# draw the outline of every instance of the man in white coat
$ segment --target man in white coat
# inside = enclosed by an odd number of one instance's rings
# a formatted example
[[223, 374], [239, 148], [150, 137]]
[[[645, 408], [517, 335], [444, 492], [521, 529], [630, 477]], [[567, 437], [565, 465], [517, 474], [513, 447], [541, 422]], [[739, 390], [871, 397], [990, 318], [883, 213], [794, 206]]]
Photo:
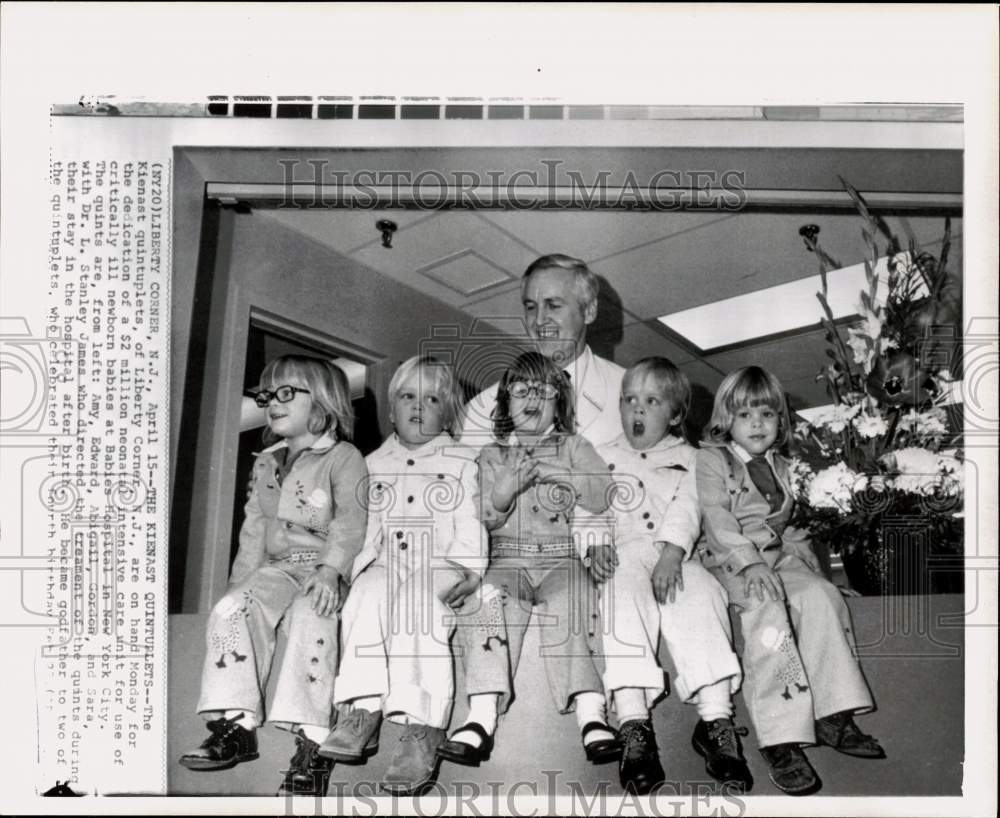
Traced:
[[[586, 341], [587, 328], [597, 318], [599, 281], [583, 261], [561, 254], [541, 256], [527, 268], [520, 285], [526, 331], [539, 351], [559, 365], [568, 374], [575, 393], [577, 431], [595, 447], [616, 439], [621, 433], [618, 405], [624, 368], [594, 355]], [[492, 440], [492, 412], [495, 407], [498, 384], [494, 384], [467, 403], [461, 441], [478, 448]]]

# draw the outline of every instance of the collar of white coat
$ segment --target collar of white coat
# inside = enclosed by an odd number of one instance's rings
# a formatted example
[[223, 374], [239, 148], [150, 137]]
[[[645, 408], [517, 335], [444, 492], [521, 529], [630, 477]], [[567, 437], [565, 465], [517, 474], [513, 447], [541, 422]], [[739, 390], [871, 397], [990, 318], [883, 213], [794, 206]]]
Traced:
[[624, 432], [609, 445], [637, 455], [642, 454], [653, 455], [669, 451], [687, 443], [681, 437], [674, 435], [667, 435], [654, 445], [646, 449], [641, 450], [633, 448], [629, 442]]
[[398, 434], [394, 432], [391, 438], [387, 441], [388, 445], [384, 449], [383, 454], [389, 456], [400, 454], [405, 454], [409, 457], [416, 459], [433, 456], [446, 447], [452, 447], [456, 445], [452, 437], [446, 432], [442, 432], [434, 438], [414, 449], [405, 446], [399, 438]]
[[589, 346], [585, 345], [584, 350], [568, 367], [564, 367], [564, 371], [569, 373], [577, 400], [578, 412], [580, 398], [584, 398], [600, 412], [604, 412], [607, 387], [604, 381], [604, 376], [595, 364], [594, 360], [595, 356]]
[[[306, 449], [311, 450], [322, 450], [330, 448], [336, 444], [337, 440], [329, 432], [325, 433]], [[272, 453], [284, 448], [289, 447], [287, 441], [283, 439], [261, 451], [260, 454], [265, 454]]]

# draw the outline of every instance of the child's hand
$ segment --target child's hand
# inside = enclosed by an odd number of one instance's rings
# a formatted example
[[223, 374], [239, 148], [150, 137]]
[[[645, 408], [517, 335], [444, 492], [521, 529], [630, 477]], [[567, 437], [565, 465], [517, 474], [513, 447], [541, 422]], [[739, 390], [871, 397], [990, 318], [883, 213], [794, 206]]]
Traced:
[[744, 578], [744, 593], [749, 598], [752, 591], [763, 602], [766, 598], [765, 594], [769, 595], [771, 599], [777, 601], [786, 599], [781, 580], [777, 573], [763, 563], [754, 563], [743, 569], [742, 574]]
[[318, 565], [303, 584], [303, 594], [312, 597], [312, 608], [318, 615], [329, 618], [335, 615], [341, 607], [342, 597], [340, 585], [341, 577], [336, 569], [327, 565]]
[[679, 546], [669, 543], [664, 543], [659, 559], [653, 570], [651, 578], [654, 596], [658, 604], [674, 603], [678, 592], [683, 591], [682, 563], [686, 552]]
[[534, 481], [537, 476], [537, 462], [527, 454], [525, 449], [509, 447], [503, 450], [501, 464], [495, 465], [487, 461], [486, 466], [493, 471], [493, 486], [490, 500], [497, 511], [504, 512], [509, 509], [516, 496]]
[[567, 470], [563, 467], [552, 464], [536, 461], [536, 482], [541, 483], [566, 483], [568, 478]]
[[590, 545], [587, 551], [590, 572], [597, 582], [602, 583], [611, 578], [614, 574], [618, 561], [616, 549], [610, 545]]
[[478, 574], [463, 568], [464, 577], [451, 587], [444, 592], [440, 598], [443, 603], [454, 609], [460, 608], [467, 597], [475, 591], [479, 586], [482, 579]]

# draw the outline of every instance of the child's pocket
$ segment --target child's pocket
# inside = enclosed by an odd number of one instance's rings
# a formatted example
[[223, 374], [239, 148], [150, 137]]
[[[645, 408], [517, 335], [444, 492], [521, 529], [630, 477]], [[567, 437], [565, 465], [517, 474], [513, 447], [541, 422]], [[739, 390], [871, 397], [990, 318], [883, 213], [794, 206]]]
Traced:
[[257, 466], [255, 490], [258, 496], [258, 503], [263, 514], [268, 517], [273, 517], [277, 515], [281, 491], [276, 474], [264, 464]]

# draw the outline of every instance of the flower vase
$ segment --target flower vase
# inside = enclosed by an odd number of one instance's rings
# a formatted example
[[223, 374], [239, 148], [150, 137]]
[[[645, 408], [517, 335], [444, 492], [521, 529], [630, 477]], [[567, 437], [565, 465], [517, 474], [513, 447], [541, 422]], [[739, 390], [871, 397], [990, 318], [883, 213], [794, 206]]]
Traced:
[[927, 530], [920, 527], [894, 523], [883, 517], [869, 526], [866, 541], [844, 553], [844, 569], [853, 588], [863, 595], [906, 595], [926, 593], [930, 591], [928, 568]]
[[885, 516], [870, 524], [865, 541], [843, 550], [842, 557], [844, 571], [852, 588], [863, 595], [905, 595], [956, 592], [962, 591], [961, 552], [955, 553], [947, 548], [948, 544], [934, 541], [940, 533], [908, 516]]

